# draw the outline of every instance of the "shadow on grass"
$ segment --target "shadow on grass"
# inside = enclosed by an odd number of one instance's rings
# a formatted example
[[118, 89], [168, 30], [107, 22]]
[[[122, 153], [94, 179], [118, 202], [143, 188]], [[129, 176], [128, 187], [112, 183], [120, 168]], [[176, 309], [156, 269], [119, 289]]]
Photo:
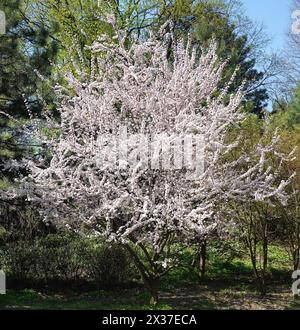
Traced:
[[0, 310], [9, 310], [13, 309], [18, 310], [148, 310], [152, 309], [163, 310], [168, 310], [173, 308], [167, 304], [161, 303], [154, 307], [146, 303], [145, 299], [140, 299], [134, 295], [132, 296], [133, 292], [128, 292], [124, 291], [117, 293], [110, 293], [105, 291], [101, 292], [92, 292], [84, 294], [70, 294], [66, 295], [56, 294], [46, 294], [29, 289], [18, 291], [8, 291], [7, 294], [0, 297]]
[[[280, 249], [274, 247], [271, 251], [271, 263], [268, 275], [268, 295], [262, 299], [257, 291], [256, 285], [252, 275], [252, 268], [248, 259], [235, 259], [230, 261], [225, 261], [216, 256], [208, 260], [206, 277], [199, 283], [196, 269], [192, 267], [193, 257], [192, 253], [188, 250], [182, 255], [183, 265], [172, 270], [167, 277], [161, 281], [160, 304], [155, 307], [156, 310], [185, 309], [203, 310], [220, 309], [300, 309], [299, 301], [294, 301], [291, 294], [291, 272], [285, 264], [286, 257]], [[102, 310], [110, 309], [115, 310], [150, 310], [154, 307], [149, 305], [150, 296], [139, 282], [128, 283], [123, 286], [116, 286], [112, 289], [93, 282], [79, 281], [56, 282], [18, 281], [9, 279], [7, 287], [15, 290], [9, 290], [7, 295], [0, 296], [0, 309], [64, 309], [83, 310], [87, 309]]]
[[300, 305], [298, 301], [293, 301], [288, 285], [275, 283], [269, 286], [269, 293], [265, 298], [261, 298], [255, 289], [255, 285], [251, 279], [246, 280], [232, 279], [206, 279], [200, 284], [190, 283], [183, 287], [168, 289], [163, 288], [160, 292], [160, 304], [154, 307], [148, 304], [150, 297], [148, 293], [142, 288], [123, 289], [111, 291], [101, 290], [86, 292], [75, 292], [69, 291], [61, 292], [39, 291], [31, 289], [17, 290], [9, 290], [7, 295], [0, 296], [0, 309], [66, 310], [150, 310], [154, 309], [159, 310], [188, 310], [235, 309], [300, 309]]

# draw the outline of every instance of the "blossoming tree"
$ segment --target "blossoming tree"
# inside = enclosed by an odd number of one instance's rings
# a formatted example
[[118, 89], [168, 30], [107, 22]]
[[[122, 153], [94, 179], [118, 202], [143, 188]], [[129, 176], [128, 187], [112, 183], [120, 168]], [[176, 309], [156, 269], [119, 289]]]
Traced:
[[270, 145], [257, 144], [251, 156], [241, 152], [235, 157], [226, 157], [234, 153], [240, 141], [228, 142], [228, 130], [242, 122], [245, 116], [239, 109], [243, 96], [242, 91], [233, 95], [225, 103], [224, 98], [230, 86], [230, 80], [221, 94], [217, 90], [225, 63], [219, 63], [214, 42], [207, 50], [199, 49], [189, 41], [175, 40], [164, 25], [159, 36], [153, 36], [144, 42], [133, 41], [129, 47], [125, 35], [118, 31], [113, 41], [103, 37], [95, 42], [91, 50], [93, 57], [90, 77], [67, 76], [72, 93], [66, 93], [62, 87], [55, 88], [61, 97], [60, 118], [55, 127], [59, 133], [43, 140], [51, 152], [51, 161], [47, 163], [47, 158], [28, 162], [29, 176], [22, 180], [21, 185], [14, 193], [26, 195], [27, 199], [39, 206], [45, 219], [85, 234], [103, 236], [109, 241], [123, 245], [131, 254], [152, 297], [152, 304], [158, 300], [158, 280], [176, 265], [176, 257], [180, 244], [170, 245], [175, 242], [183, 244], [206, 235], [222, 222], [220, 207], [231, 200], [266, 200], [274, 196], [285, 201], [284, 189], [287, 182], [276, 183], [276, 176], [267, 164], [267, 155], [273, 152], [277, 136]]

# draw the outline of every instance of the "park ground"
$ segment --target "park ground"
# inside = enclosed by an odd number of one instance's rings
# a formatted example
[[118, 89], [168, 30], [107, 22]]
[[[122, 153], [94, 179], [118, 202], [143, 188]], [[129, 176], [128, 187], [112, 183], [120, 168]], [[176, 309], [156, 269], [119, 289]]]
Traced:
[[96, 288], [93, 283], [82, 283], [74, 285], [74, 283], [55, 284], [28, 283], [16, 284], [11, 282], [14, 289], [9, 288], [10, 281], [8, 281], [8, 290], [6, 295], [0, 296], [0, 310], [17, 310], [21, 309], [30, 310], [106, 310], [139, 310], [143, 309], [174, 310], [200, 310], [223, 309], [252, 310], [300, 310], [300, 300], [295, 300], [292, 295], [291, 288], [292, 283], [290, 265], [287, 255], [281, 248], [271, 247], [270, 252], [270, 260], [268, 280], [268, 293], [265, 297], [261, 297], [257, 290], [253, 279], [251, 267], [248, 259], [237, 258], [228, 263], [216, 259], [209, 262], [206, 278], [199, 284], [195, 274], [185, 267], [179, 267], [161, 282], [160, 303], [154, 308], [148, 304], [150, 296], [140, 283], [132, 283], [127, 287], [111, 289]]

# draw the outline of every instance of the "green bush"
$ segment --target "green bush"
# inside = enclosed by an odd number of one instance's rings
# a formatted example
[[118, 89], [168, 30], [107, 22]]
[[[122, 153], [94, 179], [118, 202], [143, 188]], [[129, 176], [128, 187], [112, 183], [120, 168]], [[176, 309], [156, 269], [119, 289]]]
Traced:
[[91, 244], [87, 260], [88, 262], [87, 268], [89, 277], [95, 279], [97, 282], [102, 283], [107, 286], [112, 286], [115, 284], [128, 282], [128, 280], [132, 278], [132, 276], [135, 271], [134, 267], [127, 252], [123, 249], [117, 246], [112, 246], [105, 243], [101, 243], [99, 244]]
[[13, 278], [21, 280], [56, 281], [73, 281], [79, 280], [94, 281], [103, 286], [111, 286], [120, 285], [131, 281], [133, 274], [135, 270], [127, 252], [120, 247], [115, 245], [111, 246], [105, 243], [95, 239], [90, 239], [67, 233], [49, 234], [43, 237], [37, 238], [32, 241], [16, 241], [5, 246], [0, 252], [2, 263], [9, 275]]
[[3, 264], [5, 269], [7, 273], [11, 273], [15, 279], [27, 279], [34, 274], [35, 264], [37, 259], [37, 255], [36, 250], [33, 246], [30, 245], [26, 242], [20, 241], [20, 242], [12, 244], [3, 248], [2, 252], [4, 256]]

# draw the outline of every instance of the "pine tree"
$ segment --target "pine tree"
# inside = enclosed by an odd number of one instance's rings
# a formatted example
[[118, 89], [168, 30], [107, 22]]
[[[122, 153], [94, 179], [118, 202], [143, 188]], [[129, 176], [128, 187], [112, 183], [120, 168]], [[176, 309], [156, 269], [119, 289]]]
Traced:
[[[0, 36], [0, 148], [0, 163], [2, 179], [8, 179], [7, 173], [3, 167], [8, 159], [15, 159], [21, 156], [28, 148], [27, 141], [22, 140], [22, 136], [19, 132], [17, 120], [20, 121], [28, 119], [28, 108], [33, 114], [38, 114], [42, 108], [42, 98], [46, 98], [49, 104], [53, 98], [53, 93], [48, 89], [43, 87], [43, 83], [36, 73], [36, 71], [45, 76], [49, 76], [51, 73], [50, 62], [55, 58], [57, 51], [56, 41], [50, 38], [48, 26], [41, 24], [33, 23], [34, 9], [34, 2], [27, 0], [0, 0], [0, 9], [5, 13], [6, 19], [6, 33]], [[15, 176], [11, 172], [8, 177]]]

